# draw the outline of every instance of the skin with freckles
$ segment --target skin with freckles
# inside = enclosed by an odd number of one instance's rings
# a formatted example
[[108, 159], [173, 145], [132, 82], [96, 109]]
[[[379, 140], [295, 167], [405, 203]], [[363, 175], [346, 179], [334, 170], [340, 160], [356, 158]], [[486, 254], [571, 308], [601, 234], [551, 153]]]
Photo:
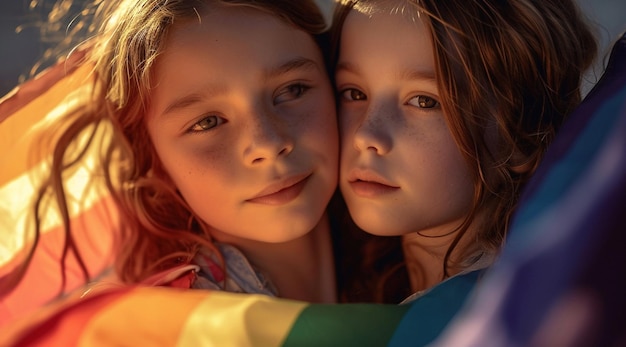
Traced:
[[[368, 234], [354, 257], [360, 272], [346, 273], [355, 279], [347, 281], [360, 301], [370, 294], [385, 301], [429, 288], [452, 276], [489, 266], [500, 250], [523, 187], [532, 175], [549, 143], [569, 113], [579, 104], [581, 75], [593, 60], [597, 45], [574, 1], [482, 0], [469, 2], [458, 0], [340, 0], [333, 19], [334, 76], [338, 93], [341, 145], [340, 188], [355, 224]], [[368, 277], [368, 284], [359, 283], [358, 273]], [[562, 60], [563, 51], [572, 59]]]
[[267, 242], [285, 242], [301, 237], [316, 227], [334, 190], [336, 182], [338, 140], [332, 91], [319, 50], [312, 38], [304, 32], [293, 30], [279, 20], [256, 11], [218, 7], [201, 16], [199, 20], [190, 20], [174, 25], [154, 70], [155, 82], [147, 123], [149, 134], [166, 171], [189, 205], [208, 224], [215, 239], [237, 244], [239, 238]]
[[[61, 1], [58, 16], [50, 21], [60, 26], [64, 19], [71, 20], [66, 41], [58, 50], [85, 51], [82, 63], [89, 71], [83, 94], [72, 95], [72, 106], [60, 111], [59, 121], [49, 133], [52, 152], [50, 167], [32, 207], [36, 225], [40, 225], [50, 200], [58, 203], [65, 234], [64, 254], [74, 254], [82, 267], [80, 253], [70, 230], [70, 208], [64, 179], [85, 161], [93, 165], [120, 216], [116, 231], [114, 280], [128, 284], [167, 285], [181, 271], [189, 271], [190, 287], [272, 294], [312, 302], [333, 302], [337, 300], [332, 239], [327, 207], [337, 187], [339, 146], [335, 99], [323, 53], [327, 23], [314, 0], [134, 0], [86, 1], [80, 16], [71, 19], [63, 16], [72, 0]], [[27, 258], [0, 287], [0, 292], [13, 289], [22, 279], [37, 246], [35, 242]], [[85, 153], [101, 153], [94, 161]]]
[[367, 14], [352, 10], [346, 18], [342, 32], [342, 43], [336, 70], [336, 85], [339, 95], [339, 112], [341, 139], [340, 187], [352, 218], [357, 225], [369, 233], [382, 236], [402, 236], [410, 283], [413, 291], [427, 288], [439, 282], [443, 276], [441, 264], [449, 246], [470, 210], [474, 193], [474, 187], [469, 169], [448, 127], [442, 108], [436, 80], [433, 48], [428, 30], [421, 21], [399, 12], [383, 11]]
[[353, 10], [346, 19], [342, 33], [342, 43], [336, 71], [342, 144], [340, 188], [355, 222], [370, 233], [385, 236], [401, 235], [419, 232], [424, 235], [436, 236], [447, 234], [460, 225], [469, 209], [473, 195], [473, 187], [468, 168], [449, 130], [441, 107], [435, 76], [433, 49], [428, 32], [420, 20], [414, 21], [399, 13], [378, 12], [368, 16]]

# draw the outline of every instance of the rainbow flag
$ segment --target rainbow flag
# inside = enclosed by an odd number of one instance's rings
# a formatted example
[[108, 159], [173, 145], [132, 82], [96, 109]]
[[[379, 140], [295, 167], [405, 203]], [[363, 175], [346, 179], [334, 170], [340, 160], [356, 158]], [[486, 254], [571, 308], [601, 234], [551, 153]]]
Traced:
[[[52, 152], [42, 140], [47, 125], [55, 120], [65, 110], [72, 107], [72, 101], [88, 93], [89, 67], [78, 65], [81, 57], [78, 53], [67, 61], [61, 62], [15, 89], [0, 100], [0, 208], [0, 280], [24, 258], [24, 249], [33, 241], [34, 227], [32, 217], [31, 204], [41, 181], [41, 174], [47, 170], [46, 159]], [[60, 261], [62, 257], [65, 238], [60, 218], [52, 203], [42, 224], [42, 233], [30, 267], [18, 288], [0, 300], [0, 327], [18, 317], [29, 313], [63, 293], [70, 292], [83, 285], [85, 280], [78, 262], [71, 252], [66, 259], [65, 286], [62, 282]], [[113, 233], [117, 224], [117, 214], [110, 198], [87, 162], [66, 180], [72, 227], [77, 246], [86, 264], [89, 273], [93, 279], [110, 266], [112, 259]], [[89, 156], [98, 155], [90, 152]]]
[[417, 300], [415, 304], [399, 305], [355, 304], [313, 304], [269, 297], [256, 294], [239, 294], [215, 291], [187, 290], [165, 287], [131, 287], [117, 288], [80, 298], [61, 301], [45, 307], [34, 315], [23, 318], [0, 330], [0, 345], [5, 346], [273, 346], [389, 346], [424, 345], [433, 340], [453, 315], [459, 308], [474, 281], [462, 278], [459, 282], [447, 282], [448, 286], [425, 300]]
[[[415, 301], [404, 305], [346, 304], [314, 304], [256, 295], [156, 287], [117, 287], [76, 298], [53, 301], [59, 291], [70, 292], [83, 285], [74, 258], [67, 261], [67, 287], [61, 288], [58, 273], [59, 246], [63, 244], [58, 221], [47, 219], [42, 239], [33, 264], [19, 288], [0, 302], [0, 346], [414, 346], [435, 346], [622, 345], [626, 339], [623, 327], [626, 308], [625, 253], [626, 191], [626, 39], [625, 34], [616, 44], [604, 76], [558, 135], [525, 193], [500, 259], [486, 273], [472, 272], [446, 280]], [[0, 169], [0, 277], [15, 265], [29, 237], [29, 225], [24, 213], [45, 153], [28, 161], [24, 149], [37, 140], [38, 115], [54, 116], [54, 108], [66, 103], [66, 96], [80, 89], [89, 76], [88, 71], [62, 64], [0, 101]], [[91, 168], [85, 167], [72, 182], [72, 192], [89, 195], [88, 203], [72, 207], [72, 220], [80, 237], [82, 254], [89, 256], [88, 271], [96, 276], [111, 263], [111, 232], [116, 216], [102, 190], [83, 183]]]
[[[64, 235], [60, 220], [52, 208], [44, 221], [39, 243], [26, 276], [16, 289], [0, 301], [0, 346], [91, 346], [95, 345], [162, 346], [195, 346], [199, 345], [236, 346], [398, 346], [407, 342], [423, 344], [434, 339], [459, 309], [478, 279], [480, 271], [452, 278], [410, 305], [340, 304], [330, 305], [312, 304], [254, 295], [144, 287], [115, 288], [81, 298], [54, 300], [60, 296], [71, 296], [85, 284], [78, 262], [71, 253], [65, 262], [65, 284], [61, 280], [59, 263], [63, 251]], [[0, 280], [22, 260], [25, 247], [32, 241], [33, 226], [29, 216], [32, 199], [40, 182], [41, 173], [47, 171], [46, 160], [52, 150], [40, 142], [46, 125], [72, 106], [74, 100], [89, 94], [90, 68], [79, 64], [79, 56], [58, 64], [22, 85], [0, 100], [0, 168]], [[72, 229], [79, 250], [92, 277], [97, 277], [110, 267], [113, 257], [113, 237], [118, 217], [109, 195], [94, 175], [87, 159], [84, 165], [67, 179]], [[97, 153], [88, 153], [96, 159]]]

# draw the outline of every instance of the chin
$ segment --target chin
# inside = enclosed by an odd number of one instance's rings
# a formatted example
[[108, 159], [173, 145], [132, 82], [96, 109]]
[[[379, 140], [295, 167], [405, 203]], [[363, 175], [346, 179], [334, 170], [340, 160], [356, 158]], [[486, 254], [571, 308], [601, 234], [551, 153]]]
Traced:
[[309, 230], [305, 231], [287, 231], [278, 233], [274, 232], [272, 235], [268, 235], [264, 238], [258, 240], [267, 243], [276, 243], [274, 244], [284, 243], [296, 240], [308, 234], [311, 231]]
[[267, 232], [260, 241], [271, 243], [280, 243], [289, 242], [300, 238], [312, 232], [318, 222], [314, 220], [292, 220], [281, 225], [274, 225], [267, 229]]
[[385, 220], [380, 218], [376, 218], [376, 215], [372, 214], [367, 214], [363, 215], [359, 215], [352, 218], [357, 226], [364, 231], [370, 234], [378, 236], [397, 236], [403, 233], [398, 233], [395, 229], [391, 227], [389, 222]]

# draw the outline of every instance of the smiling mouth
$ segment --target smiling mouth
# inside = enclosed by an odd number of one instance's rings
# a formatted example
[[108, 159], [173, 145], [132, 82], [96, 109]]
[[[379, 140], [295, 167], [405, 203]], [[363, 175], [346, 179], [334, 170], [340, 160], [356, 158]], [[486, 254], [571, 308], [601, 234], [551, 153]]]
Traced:
[[246, 201], [248, 202], [269, 205], [282, 205], [292, 201], [299, 196], [311, 176], [310, 174], [304, 177], [292, 179], [296, 181], [288, 180], [282, 183], [268, 187], [255, 197]]

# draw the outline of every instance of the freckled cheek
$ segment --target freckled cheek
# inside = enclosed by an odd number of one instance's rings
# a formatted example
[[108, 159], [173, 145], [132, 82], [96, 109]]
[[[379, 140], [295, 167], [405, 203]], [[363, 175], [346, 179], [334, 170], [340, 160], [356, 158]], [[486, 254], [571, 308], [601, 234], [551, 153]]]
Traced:
[[291, 124], [299, 130], [295, 131], [303, 136], [315, 137], [336, 143], [338, 142], [338, 127], [336, 113], [334, 105], [327, 102], [315, 105], [310, 103], [307, 108], [307, 112], [297, 117], [297, 124]]
[[445, 127], [430, 127], [423, 124], [418, 127], [413, 124], [405, 127], [398, 127], [396, 132], [393, 135], [396, 150], [401, 151], [408, 162], [423, 170], [426, 169], [431, 172], [433, 176], [438, 177], [442, 175], [449, 175], [460, 170], [466, 171], [465, 165], [453, 139]]
[[320, 140], [325, 147], [327, 153], [332, 154], [332, 158], [337, 162], [339, 157], [340, 147], [340, 137], [337, 118], [333, 107], [326, 113], [327, 117], [326, 117], [321, 125], [322, 129], [319, 129], [322, 133], [323, 138]]
[[359, 124], [359, 118], [355, 115], [346, 112], [342, 112], [338, 114], [338, 125], [339, 137], [342, 147], [348, 147], [352, 143], [354, 135]]
[[442, 171], [449, 173], [447, 174], [462, 175], [467, 171], [467, 166], [459, 150], [451, 137], [447, 136], [442, 136], [439, 140], [434, 142], [432, 146], [431, 153], [432, 153], [431, 157], [438, 162], [437, 167], [440, 167]]
[[441, 170], [441, 175], [446, 175], [443, 177], [448, 177], [447, 181], [451, 188], [460, 196], [473, 194], [473, 185], [470, 173], [469, 168], [460, 151], [450, 137], [448, 142], [441, 146], [441, 149], [437, 156], [439, 162], [438, 166]]
[[189, 178], [210, 176], [212, 178], [219, 176], [227, 176], [231, 174], [230, 169], [232, 161], [229, 155], [227, 146], [221, 144], [214, 146], [206, 147], [195, 145], [191, 145], [181, 146], [171, 154], [167, 169], [172, 177], [178, 177], [182, 179]]
[[345, 131], [351, 127], [351, 121], [356, 117], [349, 112], [345, 107], [340, 106], [337, 112], [337, 118], [340, 131], [341, 132]]

